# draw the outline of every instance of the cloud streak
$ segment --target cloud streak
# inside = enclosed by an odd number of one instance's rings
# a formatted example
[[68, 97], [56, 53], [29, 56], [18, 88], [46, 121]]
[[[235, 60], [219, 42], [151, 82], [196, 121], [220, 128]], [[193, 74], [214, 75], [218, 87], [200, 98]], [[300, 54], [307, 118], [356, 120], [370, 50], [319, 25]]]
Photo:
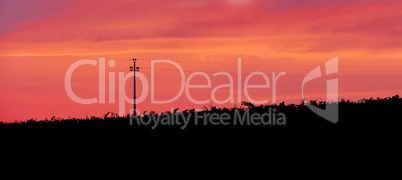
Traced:
[[[191, 64], [185, 67], [193, 70], [201, 67], [219, 71], [225, 68], [231, 70], [236, 69], [235, 65], [207, 67], [196, 64], [202, 62], [206, 64], [219, 62], [232, 63], [238, 56], [242, 56], [246, 64], [255, 64], [244, 68], [249, 72], [255, 70], [266, 72], [289, 70], [288, 73], [303, 74], [312, 69], [300, 67], [294, 68], [293, 64], [301, 66], [308, 64], [317, 66], [325, 60], [336, 56], [340, 56], [340, 64], [349, 68], [340, 69], [340, 75], [345, 77], [357, 76], [357, 78], [345, 78], [340, 81], [340, 91], [347, 99], [352, 92], [378, 92], [379, 97], [392, 90], [402, 90], [400, 83], [393, 83], [402, 79], [369, 79], [364, 76], [400, 76], [398, 69], [386, 68], [359, 68], [362, 64], [372, 67], [388, 66], [393, 67], [402, 66], [402, 42], [399, 38], [402, 34], [402, 3], [390, 0], [383, 1], [375, 0], [305, 1], [283, 0], [200, 0], [196, 1], [180, 0], [163, 1], [127, 0], [105, 1], [86, 0], [80, 1], [52, 1], [48, 0], [30, 1], [1, 1], [0, 63], [3, 67], [1, 85], [17, 82], [25, 77], [40, 77], [64, 72], [69, 65], [76, 60], [88, 58], [96, 59], [101, 56], [105, 56], [109, 59], [128, 60], [135, 56], [139, 58], [156, 59], [160, 58], [185, 61]], [[63, 90], [63, 84], [59, 83], [57, 91], [52, 89], [42, 92], [33, 91], [22, 96], [16, 92], [10, 93], [0, 105], [0, 114], [6, 114], [6, 109], [19, 114], [18, 104], [26, 97], [32, 98], [30, 102], [36, 107], [25, 114], [29, 117], [35, 116], [35, 111], [51, 108], [53, 113], [58, 111], [53, 106], [55, 99], [68, 101]], [[280, 97], [286, 97], [298, 93], [300, 82], [292, 78], [281, 84]], [[90, 110], [77, 108], [77, 104], [68, 103], [67, 107], [85, 115]], [[91, 106], [89, 109], [100, 114], [109, 110], [105, 107]], [[80, 84], [87, 88], [98, 87], [96, 83], [90, 81]], [[146, 107], [157, 111], [163, 109], [149, 104]], [[176, 103], [191, 106], [188, 102], [181, 101]], [[92, 95], [88, 91], [97, 92], [93, 89], [81, 92]], [[269, 64], [280, 64], [285, 66], [276, 67]], [[47, 99], [42, 99], [49, 94], [53, 95]], [[165, 93], [175, 94], [174, 90]], [[13, 103], [13, 107], [6, 106]]]

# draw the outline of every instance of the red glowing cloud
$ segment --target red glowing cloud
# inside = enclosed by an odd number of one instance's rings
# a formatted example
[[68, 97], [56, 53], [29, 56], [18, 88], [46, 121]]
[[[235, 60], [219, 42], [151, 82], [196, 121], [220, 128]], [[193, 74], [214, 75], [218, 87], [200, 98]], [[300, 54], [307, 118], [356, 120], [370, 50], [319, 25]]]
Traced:
[[[0, 106], [0, 117], [8, 121], [16, 119], [22, 120], [32, 117], [99, 115], [108, 111], [117, 111], [116, 104], [81, 105], [73, 102], [66, 94], [63, 83], [64, 73], [73, 62], [82, 59], [104, 57], [117, 60], [117, 67], [106, 69], [110, 72], [122, 71], [127, 73], [133, 57], [139, 58], [138, 65], [144, 68], [141, 72], [150, 77], [150, 59], [169, 59], [179, 62], [189, 76], [192, 71], [208, 71], [213, 78], [211, 73], [220, 71], [237, 72], [236, 58], [242, 56], [244, 78], [252, 71], [261, 71], [266, 73], [286, 71], [287, 77], [278, 82], [278, 101], [300, 102], [301, 78], [313, 68], [338, 55], [340, 65], [339, 69], [340, 97], [355, 100], [370, 96], [390, 96], [401, 91], [402, 87], [399, 82], [402, 77], [399, 71], [402, 65], [402, 42], [399, 37], [402, 33], [402, 3], [395, 1], [384, 1], [372, 0], [366, 1], [350, 0], [333, 1], [255, 0], [213, 0], [191, 1], [184, 0], [164, 1], [123, 0], [113, 1], [56, 1], [40, 0], [38, 1], [1, 1], [0, 60], [3, 69], [0, 73], [2, 90]], [[97, 96], [97, 67], [87, 67], [89, 71], [77, 72], [74, 76], [79, 82], [72, 82], [79, 95], [89, 97]], [[177, 81], [165, 81], [168, 77], [179, 81], [178, 74], [157, 70], [157, 86], [165, 91], [156, 91], [158, 97], [168, 98], [177, 94]], [[166, 111], [172, 107], [191, 108], [198, 108], [184, 97], [173, 103], [162, 106], [151, 104], [149, 98], [139, 106], [145, 110]], [[310, 86], [311, 98], [323, 98], [325, 89], [314, 87], [323, 85], [324, 80]], [[255, 98], [272, 100], [271, 90], [253, 92]], [[203, 99], [210, 97], [210, 91], [194, 91], [193, 96]], [[225, 83], [225, 79], [217, 79], [212, 82], [214, 86]], [[131, 95], [130, 82], [127, 82], [126, 94]], [[229, 91], [221, 90], [220, 97], [224, 98]], [[203, 78], [193, 82], [204, 83]], [[204, 105], [216, 105], [212, 103]]]

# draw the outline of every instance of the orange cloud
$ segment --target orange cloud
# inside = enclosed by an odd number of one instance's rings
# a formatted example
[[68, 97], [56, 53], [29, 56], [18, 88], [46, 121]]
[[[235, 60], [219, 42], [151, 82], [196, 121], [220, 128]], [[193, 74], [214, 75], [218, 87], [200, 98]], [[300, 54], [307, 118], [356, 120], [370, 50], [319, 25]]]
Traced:
[[[38, 108], [28, 109], [25, 116], [16, 118], [26, 118], [35, 116], [35, 112], [63, 101], [67, 109], [77, 111], [77, 117], [89, 112], [103, 113], [117, 107], [113, 105], [107, 106], [97, 105], [85, 107], [72, 103], [63, 90], [63, 75], [69, 65], [78, 60], [87, 58], [98, 59], [100, 56], [118, 60], [116, 71], [126, 71], [132, 57], [139, 57], [145, 75], [149, 76], [149, 59], [170, 59], [178, 61], [188, 72], [208, 69], [211, 72], [223, 71], [236, 72], [236, 57], [243, 56], [244, 74], [258, 70], [266, 73], [287, 71], [289, 77], [285, 78], [278, 88], [280, 100], [300, 101], [294, 96], [299, 94], [302, 75], [334, 56], [340, 56], [340, 89], [341, 97], [356, 99], [361, 97], [356, 95], [357, 92], [378, 92], [372, 96], [386, 96], [391, 91], [398, 93], [402, 90], [402, 86], [396, 83], [402, 79], [398, 67], [402, 66], [401, 42], [398, 38], [402, 31], [400, 24], [402, 3], [390, 1], [334, 1], [323, 3], [308, 1], [296, 6], [294, 1], [211, 1], [133, 1], [127, 0], [100, 2], [88, 0], [58, 5], [57, 12], [52, 12], [52, 17], [17, 18], [12, 22], [1, 22], [9, 29], [0, 32], [0, 63], [4, 69], [0, 74], [5, 78], [0, 81], [0, 85], [12, 84], [7, 91], [7, 97], [0, 104], [2, 117], [9, 112], [17, 114], [18, 106], [25, 98], [30, 98], [29, 104]], [[92, 69], [91, 73], [82, 75], [88, 78], [75, 87], [86, 87], [78, 92], [90, 96], [92, 92], [97, 92], [97, 71]], [[185, 99], [163, 106], [156, 106], [147, 102], [141, 105], [147, 110], [167, 110], [175, 105], [187, 108], [194, 106]], [[21, 83], [26, 77], [43, 80], [45, 84], [54, 84], [55, 89], [25, 92], [33, 86], [43, 87], [42, 85]], [[160, 85], [173, 89], [159, 94], [162, 98], [177, 93], [174, 86], [165, 81], [160, 81]], [[50, 113], [68, 115], [52, 107], [52, 111], [39, 113], [44, 116]], [[317, 92], [312, 92], [310, 96], [321, 98], [322, 88], [318, 88]], [[160, 77], [170, 77], [169, 73], [158, 71]], [[266, 94], [259, 92], [254, 97], [270, 97]], [[47, 76], [56, 77], [54, 81], [47, 80]], [[199, 91], [200, 96], [209, 93]], [[320, 87], [325, 81], [315, 84]], [[129, 83], [126, 92], [130, 92]], [[77, 73], [77, 80], [82, 76]], [[52, 8], [47, 6], [43, 11]], [[7, 115], [7, 119], [15, 118]], [[222, 96], [227, 92], [223, 91]]]

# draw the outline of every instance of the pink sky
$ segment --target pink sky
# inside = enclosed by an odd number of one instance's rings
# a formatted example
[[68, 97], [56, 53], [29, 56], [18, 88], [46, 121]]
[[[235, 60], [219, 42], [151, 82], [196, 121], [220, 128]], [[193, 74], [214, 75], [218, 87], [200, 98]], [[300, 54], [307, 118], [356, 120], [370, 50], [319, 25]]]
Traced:
[[[81, 59], [92, 59], [97, 60], [101, 57], [117, 60], [117, 67], [108, 67], [106, 72], [128, 72], [132, 57], [137, 59], [142, 73], [150, 80], [150, 62], [154, 59], [167, 59], [175, 61], [183, 67], [187, 78], [193, 71], [205, 71], [212, 80], [212, 89], [192, 90], [190, 95], [200, 100], [211, 99], [211, 92], [214, 87], [227, 83], [227, 79], [213, 76], [213, 72], [224, 71], [233, 73], [237, 71], [237, 57], [242, 57], [242, 82], [250, 72], [260, 71], [266, 73], [271, 80], [271, 72], [279, 73], [284, 71], [288, 74], [280, 78], [277, 84], [277, 102], [299, 103], [301, 99], [301, 85], [304, 75], [317, 66], [334, 57], [339, 56], [339, 73], [331, 77], [339, 79], [339, 97], [354, 100], [373, 97], [386, 97], [401, 93], [402, 43], [400, 36], [402, 32], [402, 2], [378, 0], [305, 1], [285, 0], [254, 1], [250, 0], [207, 0], [191, 1], [179, 0], [161, 1], [122, 0], [112, 1], [91, 1], [12, 0], [0, 2], [0, 63], [2, 67], [0, 85], [0, 120], [4, 121], [25, 120], [30, 118], [71, 117], [99, 116], [109, 111], [118, 112], [118, 104], [109, 103], [101, 104], [82, 105], [71, 100], [64, 89], [64, 74], [71, 64]], [[74, 73], [72, 85], [77, 95], [87, 98], [98, 97], [98, 69], [94, 66], [84, 66]], [[180, 79], [178, 71], [166, 70], [175, 68], [167, 65], [158, 65], [156, 69], [156, 82], [155, 96], [160, 99], [174, 97], [178, 92]], [[211, 102], [202, 105], [194, 104], [183, 94], [176, 102], [160, 105], [152, 104], [149, 96], [137, 106], [140, 111], [165, 111], [178, 107], [182, 110], [217, 104]], [[307, 99], [325, 99], [325, 77], [308, 85], [305, 90]], [[272, 101], [272, 88], [249, 91], [254, 99]], [[217, 94], [217, 98], [226, 99], [230, 89], [221, 89]], [[126, 92], [129, 97], [132, 93], [132, 78], [126, 83]], [[205, 79], [197, 76], [191, 84], [205, 84]], [[258, 85], [263, 82], [261, 77], [256, 77], [251, 82]], [[234, 107], [231, 102], [217, 106]], [[132, 105], [125, 103], [127, 113]], [[234, 86], [238, 87], [236, 78]], [[106, 84], [112, 81], [107, 78]]]

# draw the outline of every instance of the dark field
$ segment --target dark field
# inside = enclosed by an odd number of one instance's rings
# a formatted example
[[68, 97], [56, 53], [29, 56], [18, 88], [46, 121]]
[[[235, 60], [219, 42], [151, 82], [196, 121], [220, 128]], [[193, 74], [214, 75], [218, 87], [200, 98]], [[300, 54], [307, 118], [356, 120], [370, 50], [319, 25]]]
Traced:
[[[286, 115], [286, 125], [280, 126], [211, 126], [198, 126], [190, 125], [182, 131], [178, 126], [159, 127], [153, 130], [148, 126], [129, 126], [129, 117], [108, 116], [100, 118], [62, 120], [54, 118], [47, 121], [31, 121], [9, 124], [1, 124], [0, 129], [0, 162], [2, 166], [0, 170], [0, 179], [12, 178], [19, 179], [132, 179], [136, 178], [145, 179], [154, 177], [162, 179], [179, 178], [200, 178], [217, 179], [238, 178], [249, 179], [274, 177], [279, 178], [295, 178], [308, 177], [331, 178], [400, 178], [402, 165], [402, 100], [397, 95], [391, 98], [381, 99], [368, 99], [357, 102], [339, 101], [339, 122], [335, 124], [329, 122], [314, 114], [304, 105], [255, 106], [248, 104], [250, 112], [265, 112], [269, 108], [274, 108]], [[234, 109], [224, 109], [208, 108], [204, 112], [231, 113]], [[191, 109], [184, 112], [184, 114], [194, 113]], [[246, 109], [238, 109], [242, 112]]]

